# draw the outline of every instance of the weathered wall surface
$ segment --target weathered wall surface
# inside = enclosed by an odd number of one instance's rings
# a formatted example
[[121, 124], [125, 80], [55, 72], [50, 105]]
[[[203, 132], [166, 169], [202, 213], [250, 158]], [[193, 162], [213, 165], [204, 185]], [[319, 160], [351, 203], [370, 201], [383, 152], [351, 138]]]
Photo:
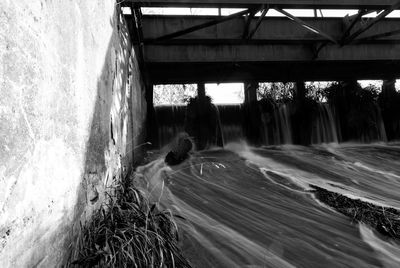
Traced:
[[145, 105], [138, 67], [134, 53], [131, 49], [125, 25], [112, 0], [71, 1], [53, 0], [1, 0], [0, 5], [0, 246], [0, 267], [47, 267], [60, 266], [68, 257], [66, 253], [72, 249], [74, 235], [79, 229], [79, 222], [90, 218], [91, 213], [101, 202], [104, 197], [104, 189], [122, 174], [127, 172], [134, 155], [135, 146], [142, 142]]

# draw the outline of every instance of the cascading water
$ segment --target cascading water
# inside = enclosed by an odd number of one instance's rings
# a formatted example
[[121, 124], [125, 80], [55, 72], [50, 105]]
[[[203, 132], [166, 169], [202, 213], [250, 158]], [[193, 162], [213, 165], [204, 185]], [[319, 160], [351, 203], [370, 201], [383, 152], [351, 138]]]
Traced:
[[156, 106], [155, 111], [156, 119], [158, 127], [158, 140], [160, 147], [161, 147], [167, 144], [176, 137], [177, 134], [184, 131], [185, 125], [185, 121], [186, 105], [178, 105], [170, 106], [164, 105], [162, 106]]
[[242, 127], [243, 116], [242, 105], [217, 105], [218, 112], [220, 120], [220, 126], [222, 133], [224, 144], [241, 139], [243, 139], [244, 135], [243, 126]]
[[331, 143], [338, 143], [338, 138], [336, 125], [334, 116], [330, 107], [328, 103], [319, 103], [317, 107], [318, 111], [315, 118], [313, 122], [312, 131], [312, 144]]
[[291, 123], [290, 119], [289, 106], [286, 104], [281, 104], [275, 114], [276, 120], [278, 122], [279, 126], [279, 131], [281, 140], [278, 144], [293, 144], [292, 135]]
[[264, 144], [269, 145], [292, 144], [292, 133], [290, 115], [290, 109], [288, 104], [276, 103], [272, 102], [269, 106], [273, 108], [267, 112], [263, 112], [261, 116], [262, 125], [264, 136]]
[[[344, 120], [348, 120], [353, 128], [352, 132], [359, 138], [350, 140], [362, 142], [387, 141], [385, 129], [380, 110], [378, 105], [371, 106], [368, 117], [360, 122], [353, 118], [351, 114], [345, 119], [340, 119], [333, 111], [332, 107], [327, 103], [316, 103], [310, 119], [311, 122], [309, 135], [303, 139], [303, 143], [308, 144], [337, 143], [342, 141], [341, 126], [337, 121]], [[259, 127], [262, 134], [262, 143], [265, 145], [272, 145], [293, 144], [296, 136], [300, 135], [297, 131], [293, 132], [293, 122], [293, 116], [296, 111], [291, 103], [270, 102], [266, 110], [261, 107], [259, 111], [260, 117]], [[221, 132], [223, 143], [227, 143], [240, 140], [246, 140], [244, 126], [247, 119], [242, 105], [217, 105], [216, 107], [218, 128], [214, 131]], [[155, 108], [158, 125], [159, 139], [159, 144], [161, 147], [167, 144], [179, 133], [185, 131], [186, 106], [158, 106]], [[354, 120], [361, 127], [356, 127], [352, 126], [351, 120]], [[300, 131], [303, 131], [306, 126], [300, 125]]]
[[[351, 122], [356, 121], [357, 125], [357, 129], [353, 131], [358, 134], [360, 142], [367, 143], [379, 141], [386, 142], [387, 138], [380, 107], [375, 103], [371, 104], [368, 110], [363, 112], [366, 116], [362, 120], [356, 119]], [[350, 114], [350, 118], [354, 115]]]
[[378, 129], [378, 140], [380, 141], [387, 142], [387, 136], [383, 120], [381, 110], [381, 109], [377, 104], [375, 105], [376, 109], [376, 122]]

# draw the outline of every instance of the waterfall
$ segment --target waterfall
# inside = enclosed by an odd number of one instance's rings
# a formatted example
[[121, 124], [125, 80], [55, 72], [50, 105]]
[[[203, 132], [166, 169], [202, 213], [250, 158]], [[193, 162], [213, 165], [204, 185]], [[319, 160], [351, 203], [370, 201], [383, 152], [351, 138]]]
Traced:
[[242, 105], [217, 105], [218, 112], [220, 121], [220, 127], [224, 144], [234, 141], [236, 141], [244, 138], [244, 133], [242, 124], [243, 116]]
[[[208, 106], [208, 110], [203, 114], [192, 117], [187, 118], [187, 105], [161, 105], [155, 107], [155, 114], [158, 131], [158, 144], [160, 148], [168, 144], [180, 133], [187, 132], [194, 137], [195, 135], [199, 135], [204, 139], [207, 146], [223, 146], [223, 137], [221, 137], [222, 128], [220, 114], [217, 107], [213, 105], [212, 112]], [[200, 132], [191, 133], [190, 130], [194, 130]], [[229, 112], [224, 114], [229, 117], [231, 113]], [[238, 135], [243, 136], [240, 132]], [[199, 111], [195, 111], [196, 114]], [[227, 130], [226, 133], [230, 133]], [[229, 135], [226, 135], [229, 139]], [[195, 137], [199, 139], [199, 136]], [[240, 119], [239, 124], [240, 126]]]
[[289, 106], [286, 104], [281, 104], [279, 108], [278, 109], [278, 116], [277, 120], [280, 124], [281, 144], [291, 144], [293, 143], [292, 136], [292, 131], [289, 110]]
[[374, 105], [376, 106], [377, 114], [377, 122], [378, 130], [379, 140], [382, 141], [386, 142], [388, 141], [385, 127], [382, 115], [381, 109], [378, 105]]
[[[282, 103], [269, 100], [259, 104], [260, 110], [259, 126], [263, 137], [262, 144], [269, 145], [291, 144], [296, 143], [307, 144], [336, 143], [340, 142], [343, 135], [341, 128], [340, 120], [346, 120], [351, 117], [358, 118], [350, 113], [344, 119], [337, 116], [331, 106], [327, 103], [315, 103], [315, 104], [298, 108], [291, 103]], [[203, 136], [210, 136], [211, 139], [207, 142], [209, 146], [217, 145], [222, 146], [227, 143], [248, 138], [245, 130], [246, 122], [253, 118], [248, 118], [243, 105], [217, 105], [214, 114], [210, 120], [216, 120], [215, 133], [201, 132]], [[186, 106], [177, 105], [175, 106], [159, 106], [155, 107], [156, 117], [158, 128], [158, 140], [160, 147], [170, 143], [177, 134], [185, 131]], [[354, 123], [345, 128], [349, 133], [354, 133], [355, 139], [361, 142], [387, 141], [385, 128], [379, 105], [373, 105], [369, 107], [368, 114], [364, 113], [363, 121], [349, 121]], [[301, 116], [294, 116], [299, 112]]]
[[261, 113], [261, 120], [262, 128], [264, 135], [264, 144], [269, 145], [292, 144], [293, 142], [292, 129], [290, 117], [290, 108], [287, 104], [283, 104], [279, 103], [269, 102], [268, 105], [267, 110]]
[[161, 147], [171, 142], [177, 134], [184, 131], [185, 126], [185, 116], [186, 106], [180, 105], [170, 105], [166, 106], [155, 106], [155, 112], [158, 128], [158, 143]]
[[361, 119], [363, 119], [359, 135], [360, 136], [358, 141], [361, 142], [366, 143], [380, 141], [387, 142], [387, 137], [385, 128], [381, 113], [380, 107], [375, 103], [370, 105], [368, 110], [364, 110], [363, 113], [365, 116]]
[[334, 117], [331, 109], [329, 105], [325, 103], [319, 103], [317, 107], [318, 111], [315, 118], [313, 122], [312, 131], [312, 136], [311, 138], [312, 144], [330, 143], [335, 142], [333, 143], [338, 143], [338, 137], [336, 125]]

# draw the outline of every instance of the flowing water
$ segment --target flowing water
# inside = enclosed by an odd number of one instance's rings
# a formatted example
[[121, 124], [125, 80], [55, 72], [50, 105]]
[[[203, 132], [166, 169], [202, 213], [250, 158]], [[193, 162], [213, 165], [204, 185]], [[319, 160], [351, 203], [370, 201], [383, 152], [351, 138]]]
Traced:
[[331, 143], [331, 142], [338, 143], [338, 138], [336, 125], [333, 113], [332, 113], [331, 109], [327, 103], [319, 103], [318, 106], [318, 113], [313, 123], [312, 140], [312, 144]]
[[[293, 135], [291, 117], [291, 104], [274, 103], [274, 110], [270, 113], [261, 113], [260, 123], [263, 134], [263, 143], [268, 145], [293, 144]], [[184, 131], [186, 106], [157, 106], [155, 109], [158, 127], [159, 137], [158, 141], [160, 146], [166, 145], [179, 133]], [[222, 138], [224, 143], [232, 142], [242, 138], [246, 135], [243, 128], [245, 119], [244, 118], [243, 109], [242, 105], [217, 105], [218, 117]], [[334, 116], [328, 104], [319, 104], [317, 110], [318, 110], [312, 123], [311, 144], [338, 142], [338, 132]], [[384, 135], [380, 135], [378, 139], [384, 141]]]
[[[288, 103], [270, 102], [272, 109], [267, 111], [260, 111], [260, 116], [259, 127], [262, 134], [261, 140], [263, 144], [268, 145], [292, 144], [296, 136], [302, 135], [299, 130], [295, 131], [294, 125], [299, 124], [299, 122], [293, 122], [299, 119], [292, 116], [299, 112], [304, 108], [296, 109], [294, 103]], [[312, 117], [307, 119], [311, 124], [311, 130], [300, 144], [311, 144], [334, 143], [342, 142], [342, 135], [339, 120], [328, 103], [317, 103], [314, 111]], [[219, 128], [216, 132], [220, 131], [224, 143], [227, 143], [243, 139], [245, 135], [244, 127], [248, 118], [245, 114], [243, 105], [217, 105]], [[158, 143], [161, 147], [168, 144], [176, 135], [185, 130], [185, 120], [186, 106], [155, 106], [159, 137]], [[370, 115], [367, 120], [354, 129], [350, 130], [358, 133], [357, 141], [367, 143], [379, 141], [387, 142], [386, 133], [380, 109], [378, 105], [374, 105], [369, 112]], [[359, 120], [357, 117], [351, 116], [349, 120]], [[308, 127], [301, 125], [302, 131]], [[346, 129], [342, 131], [350, 131]]]
[[370, 145], [344, 144], [319, 145], [306, 147], [290, 145], [258, 148], [252, 148], [240, 143], [226, 145], [225, 149], [217, 149], [193, 153], [190, 159], [175, 167], [164, 166], [163, 157], [137, 169], [149, 182], [147, 189], [154, 201], [184, 218], [175, 217], [181, 232], [181, 246], [194, 267], [400, 267], [400, 246], [393, 241], [388, 240], [366, 226], [354, 223], [348, 218], [319, 202], [310, 191], [310, 183], [352, 198], [358, 198], [376, 204], [400, 209], [400, 144], [374, 144]]
[[242, 124], [241, 123], [243, 119], [243, 109], [242, 105], [218, 105], [217, 108], [220, 117], [219, 120], [221, 128], [223, 140], [224, 144], [237, 140], [238, 137], [244, 137], [244, 132], [242, 128]]
[[158, 144], [162, 146], [167, 144], [179, 133], [184, 131], [185, 120], [186, 106], [184, 105], [176, 105], [172, 106], [156, 106], [155, 110], [159, 135], [158, 140]]
[[[225, 149], [215, 149], [193, 153], [187, 161], [175, 167], [169, 167], [164, 164], [163, 157], [137, 169], [146, 179], [148, 184], [145, 188], [154, 202], [180, 216], [176, 218], [181, 234], [181, 246], [194, 267], [400, 267], [400, 244], [382, 237], [366, 225], [353, 223], [346, 217], [316, 200], [310, 188], [311, 184], [339, 193], [351, 198], [363, 200], [381, 206], [400, 209], [400, 144], [337, 144], [341, 139], [341, 131], [338, 121], [328, 104], [319, 104], [311, 122], [310, 143], [315, 145], [309, 147], [293, 145], [292, 114], [295, 110], [290, 104], [272, 103], [272, 111], [261, 113], [261, 127], [264, 137], [264, 147], [252, 148], [243, 143], [231, 143], [244, 138], [243, 106], [227, 105], [218, 107], [218, 120], [225, 145]], [[159, 126], [160, 145], [165, 145], [178, 133], [184, 129], [185, 111], [183, 107], [160, 107], [156, 109]], [[360, 143], [375, 140], [386, 141], [386, 135], [378, 106], [371, 127], [362, 133]]]

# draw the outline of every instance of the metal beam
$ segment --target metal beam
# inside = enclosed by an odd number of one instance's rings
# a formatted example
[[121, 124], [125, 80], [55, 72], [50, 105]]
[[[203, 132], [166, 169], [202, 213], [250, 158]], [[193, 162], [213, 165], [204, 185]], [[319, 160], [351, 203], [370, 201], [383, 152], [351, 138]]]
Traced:
[[[350, 25], [348, 25], [341, 38], [340, 43], [343, 45], [346, 39], [349, 35], [351, 31], [359, 20], [360, 20], [362, 16], [366, 14], [366, 10], [359, 10], [357, 15], [353, 16], [351, 17], [353, 17], [350, 23]], [[344, 19], [345, 20], [349, 18], [347, 15]]]
[[352, 34], [347, 38], [346, 38], [344, 43], [346, 44], [350, 43], [356, 38], [363, 33], [369, 29], [377, 23], [383, 19], [394, 10], [400, 8], [400, 1], [397, 1], [397, 2], [388, 8], [384, 10], [377, 16], [366, 24], [362, 26], [362, 27]]
[[238, 7], [248, 7], [254, 5], [260, 5], [264, 4], [271, 8], [297, 8], [320, 9], [386, 9], [393, 5], [396, 1], [394, 0], [318, 0], [320, 1], [312, 0], [125, 0], [120, 4], [128, 6], [132, 3], [145, 7], [227, 7], [231, 8]]
[[247, 15], [246, 19], [246, 23], [244, 27], [243, 36], [242, 34], [242, 39], [245, 39], [247, 37], [251, 23], [256, 13], [259, 9], [254, 9]]
[[[254, 18], [252, 23], [253, 27], [257, 23], [258, 29], [254, 28], [250, 34], [252, 38], [244, 41], [241, 38], [243, 31], [244, 17], [237, 17], [227, 22], [213, 26], [172, 39], [158, 42], [156, 44], [182, 44], [180, 45], [201, 44], [217, 45], [226, 44], [248, 44], [289, 43], [302, 43], [307, 44], [315, 42], [318, 43], [325, 42], [326, 38], [319, 35], [293, 22], [285, 17]], [[145, 41], [145, 45], [150, 43], [157, 37], [162, 36], [169, 32], [173, 32], [177, 29], [183, 29], [208, 22], [216, 18], [215, 16], [143, 16], [143, 29]], [[302, 21], [324, 30], [323, 31], [339, 41], [343, 33], [343, 23], [341, 18], [303, 18]], [[391, 18], [384, 20], [368, 31], [368, 35], [375, 35], [392, 31], [399, 30], [400, 19]], [[391, 43], [400, 41], [400, 36], [388, 36], [387, 38], [367, 41], [374, 43]], [[126, 15], [126, 21], [131, 32], [136, 30], [132, 25], [130, 15]], [[362, 39], [365, 35], [360, 36]]]
[[320, 35], [324, 37], [333, 43], [336, 44], [338, 43], [337, 40], [328, 34], [324, 33], [324, 32], [312, 25], [307, 23], [300, 19], [296, 17], [284, 10], [280, 9], [275, 9], [279, 12], [283, 14], [297, 23], [308, 30], [309, 30]]
[[369, 41], [373, 41], [379, 39], [387, 37], [391, 37], [393, 36], [400, 35], [400, 29], [392, 31], [390, 31], [378, 34], [377, 34], [366, 36], [362, 38], [357, 39], [353, 42], [357, 43], [361, 43]]
[[224, 17], [201, 24], [182, 30], [177, 31], [173, 33], [167, 34], [163, 36], [157, 38], [152, 41], [158, 42], [156, 41], [163, 41], [175, 38], [189, 33], [197, 31], [201, 29], [205, 28], [222, 23], [235, 18], [238, 17], [242, 16], [251, 12], [253, 10], [249, 9], [248, 9], [243, 11]]
[[251, 39], [254, 35], [258, 29], [262, 22], [269, 10], [268, 8], [264, 8], [262, 13], [260, 17], [259, 17], [257, 22], [255, 26], [252, 31], [248, 34], [247, 39]]

